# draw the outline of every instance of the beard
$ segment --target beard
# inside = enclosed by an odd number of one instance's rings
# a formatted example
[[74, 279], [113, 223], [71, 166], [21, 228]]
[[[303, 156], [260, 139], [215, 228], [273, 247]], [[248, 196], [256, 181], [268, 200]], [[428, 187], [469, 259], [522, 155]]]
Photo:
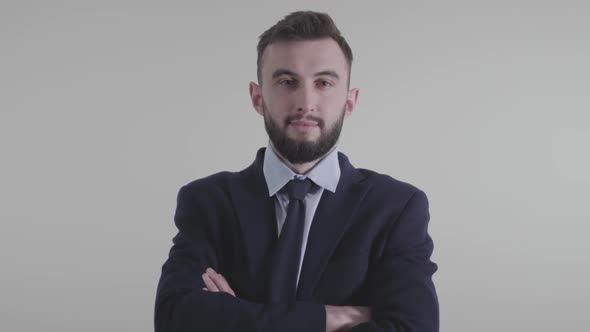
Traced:
[[[314, 161], [326, 155], [336, 144], [339, 138], [343, 125], [346, 109], [344, 105], [341, 115], [333, 125], [329, 128], [325, 128], [325, 123], [322, 119], [312, 116], [301, 116], [293, 115], [286, 118], [282, 126], [270, 117], [265, 104], [263, 102], [263, 112], [265, 127], [270, 140], [277, 151], [292, 164], [299, 164]], [[286, 129], [291, 121], [303, 119], [312, 120], [316, 122], [320, 131], [320, 136], [316, 141], [296, 140], [288, 137]]]

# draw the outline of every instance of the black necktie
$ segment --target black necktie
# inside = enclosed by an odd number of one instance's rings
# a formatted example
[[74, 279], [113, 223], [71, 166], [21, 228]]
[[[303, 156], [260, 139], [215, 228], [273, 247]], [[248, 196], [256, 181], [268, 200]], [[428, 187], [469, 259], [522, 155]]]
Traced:
[[303, 201], [312, 186], [311, 180], [307, 179], [303, 180], [291, 180], [284, 186], [289, 197], [289, 203], [285, 220], [283, 224], [273, 257], [271, 270], [270, 287], [270, 303], [287, 302], [295, 301], [297, 277], [300, 263], [301, 251], [301, 246], [304, 228], [305, 214], [305, 206]]

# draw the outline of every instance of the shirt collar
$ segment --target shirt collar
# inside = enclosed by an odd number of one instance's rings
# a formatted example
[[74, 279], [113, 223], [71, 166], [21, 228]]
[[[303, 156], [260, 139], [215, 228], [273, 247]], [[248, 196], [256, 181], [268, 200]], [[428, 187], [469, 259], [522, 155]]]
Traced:
[[269, 192], [269, 196], [273, 196], [289, 181], [294, 178], [309, 178], [317, 185], [334, 193], [338, 184], [341, 172], [338, 157], [338, 148], [337, 146], [313, 168], [309, 172], [304, 175], [298, 175], [285, 165], [281, 159], [277, 155], [269, 143], [265, 151], [263, 166], [263, 171]]

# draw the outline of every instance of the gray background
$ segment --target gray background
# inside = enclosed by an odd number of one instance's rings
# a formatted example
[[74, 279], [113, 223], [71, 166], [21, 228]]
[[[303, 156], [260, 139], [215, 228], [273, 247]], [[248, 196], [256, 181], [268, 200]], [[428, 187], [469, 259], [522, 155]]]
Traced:
[[396, 1], [379, 2], [307, 1], [180, 2], [82, 1], [0, 1], [0, 331], [151, 331], [156, 283], [175, 231], [172, 220], [177, 190], [188, 181], [222, 170], [240, 170], [252, 161], [257, 148], [267, 143], [262, 121], [249, 104], [248, 82], [255, 79], [255, 47], [259, 33], [296, 8], [329, 11], [356, 52], [351, 85], [361, 89], [357, 110], [345, 124], [341, 146], [356, 166], [373, 169], [412, 183], [426, 191], [431, 201], [431, 230], [436, 246], [433, 259], [441, 266], [435, 277], [441, 301], [441, 331], [587, 331], [590, 324], [589, 249], [590, 147], [590, 4], [586, 1]]

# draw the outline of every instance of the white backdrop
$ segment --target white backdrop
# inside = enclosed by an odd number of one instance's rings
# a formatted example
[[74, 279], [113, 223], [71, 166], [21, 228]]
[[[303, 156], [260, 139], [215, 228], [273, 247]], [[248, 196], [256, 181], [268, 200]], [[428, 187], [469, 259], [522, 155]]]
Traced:
[[441, 304], [441, 331], [588, 331], [590, 324], [590, 247], [588, 239], [590, 216], [590, 4], [586, 1], [305, 1], [180, 2], [84, 1], [0, 1], [0, 331], [153, 331], [153, 310], [156, 285], [175, 232], [172, 219], [177, 191], [186, 182], [222, 170], [240, 170], [253, 160], [256, 149], [267, 144], [262, 120], [249, 105], [248, 82], [255, 79], [256, 37], [289, 12], [303, 8], [329, 12], [355, 51], [351, 86], [361, 88], [357, 111], [346, 121], [340, 147], [357, 167], [371, 168], [420, 187], [430, 196], [432, 221], [430, 230], [435, 242], [434, 261], [441, 266], [435, 277]]

